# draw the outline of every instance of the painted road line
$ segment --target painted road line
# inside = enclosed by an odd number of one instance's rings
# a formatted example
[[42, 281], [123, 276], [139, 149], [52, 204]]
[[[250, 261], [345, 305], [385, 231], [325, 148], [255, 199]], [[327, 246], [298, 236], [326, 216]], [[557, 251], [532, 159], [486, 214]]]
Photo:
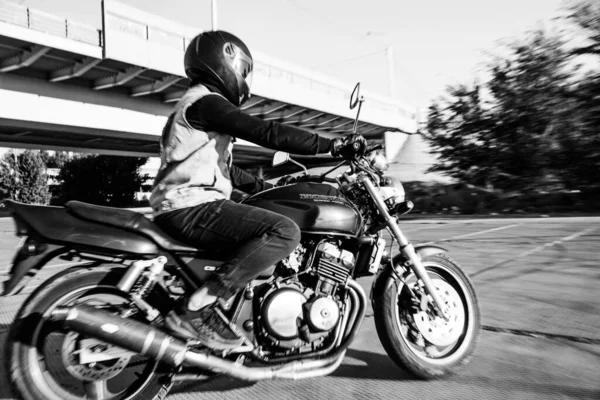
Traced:
[[520, 258], [523, 258], [535, 253], [539, 252], [543, 250], [575, 239], [579, 237], [590, 233], [598, 229], [598, 227], [593, 227], [562, 238], [545, 244], [532, 249], [522, 253], [510, 259], [500, 262], [476, 272], [470, 275], [470, 277], [474, 277], [483, 274], [483, 273], [494, 269], [516, 260]]
[[437, 228], [438, 229], [444, 229], [438, 225], [429, 225], [425, 226], [415, 227], [408, 229], [402, 229], [403, 234], [404, 233], [417, 232], [424, 230], [429, 230]]
[[460, 239], [473, 236], [496, 231], [507, 229], [513, 227], [519, 226], [522, 224], [510, 224], [512, 225], [508, 225], [494, 228], [485, 230], [457, 236], [442, 239], [430, 242], [424, 243], [423, 244], [419, 243], [421, 245], [428, 245], [441, 242], [445, 242], [453, 240]]
[[558, 334], [543, 332], [519, 329], [514, 329], [483, 325], [482, 328], [484, 330], [494, 332], [511, 334], [515, 335], [532, 337], [536, 338], [555, 339], [560, 339], [568, 341], [587, 344], [600, 345], [600, 339], [596, 338], [592, 338], [580, 336], [575, 336]]

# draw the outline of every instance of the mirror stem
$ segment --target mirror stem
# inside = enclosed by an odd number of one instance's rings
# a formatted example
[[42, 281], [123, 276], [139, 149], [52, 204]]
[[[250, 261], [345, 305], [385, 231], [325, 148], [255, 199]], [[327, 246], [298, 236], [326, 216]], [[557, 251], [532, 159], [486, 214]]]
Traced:
[[291, 158], [289, 158], [289, 161], [301, 167], [301, 169], [302, 167], [304, 171], [308, 176], [308, 171], [306, 167], [298, 162], [297, 162]]
[[353, 133], [356, 134], [357, 127], [362, 104], [364, 102], [364, 98], [362, 95], [359, 99], [357, 114], [353, 128]]

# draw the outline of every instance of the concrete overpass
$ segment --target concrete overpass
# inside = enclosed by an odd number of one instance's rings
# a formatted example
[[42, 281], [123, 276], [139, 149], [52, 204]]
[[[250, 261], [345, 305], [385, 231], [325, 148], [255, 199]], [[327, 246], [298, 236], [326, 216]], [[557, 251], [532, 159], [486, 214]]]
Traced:
[[[154, 157], [159, 153], [158, 139], [167, 117], [189, 83], [183, 71], [182, 60], [187, 43], [201, 30], [183, 26], [112, 0], [103, 0], [103, 29], [97, 29], [22, 6], [10, 1], [0, 0], [0, 147], [37, 148]], [[243, 107], [247, 112], [268, 121], [275, 121], [300, 127], [328, 136], [342, 135], [351, 130], [354, 114], [347, 106], [353, 85], [297, 66], [264, 54], [255, 54], [255, 67], [252, 97]], [[371, 141], [385, 141], [389, 158], [393, 158], [408, 133], [417, 131], [416, 111], [389, 98], [367, 93], [363, 90], [366, 100], [357, 130]], [[246, 142], [235, 145], [234, 163], [246, 168], [268, 165], [272, 151], [263, 149]], [[303, 160], [310, 166], [328, 164], [328, 157], [310, 157]]]

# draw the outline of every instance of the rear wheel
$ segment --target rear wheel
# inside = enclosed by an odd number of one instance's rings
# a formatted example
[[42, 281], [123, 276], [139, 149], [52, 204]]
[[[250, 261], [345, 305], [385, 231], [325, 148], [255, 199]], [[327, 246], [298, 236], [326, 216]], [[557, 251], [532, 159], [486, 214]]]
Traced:
[[[158, 399], [157, 395], [169, 384], [166, 368], [151, 359], [116, 348], [65, 329], [63, 324], [48, 321], [48, 317], [55, 307], [84, 303], [116, 312], [129, 303], [127, 296], [115, 287], [125, 270], [120, 265], [103, 265], [91, 268], [76, 268], [65, 271], [46, 282], [31, 295], [19, 311], [10, 331], [6, 345], [8, 368], [12, 385], [25, 400], [79, 400], [86, 399], [109, 400]], [[90, 358], [95, 353], [102, 353], [101, 357]], [[95, 361], [86, 362], [86, 357]]]
[[437, 316], [433, 310], [431, 297], [427, 295], [429, 302], [425, 307], [421, 301], [423, 289], [418, 283], [417, 277], [411, 272], [406, 273], [403, 283], [397, 279], [391, 271], [385, 271], [374, 291], [374, 314], [377, 332], [388, 355], [401, 367], [419, 378], [430, 379], [443, 377], [452, 373], [469, 362], [480, 336], [481, 326], [479, 306], [475, 291], [468, 277], [454, 261], [444, 254], [436, 254], [422, 259], [423, 264], [443, 301], [449, 309], [450, 317], [448, 321]]

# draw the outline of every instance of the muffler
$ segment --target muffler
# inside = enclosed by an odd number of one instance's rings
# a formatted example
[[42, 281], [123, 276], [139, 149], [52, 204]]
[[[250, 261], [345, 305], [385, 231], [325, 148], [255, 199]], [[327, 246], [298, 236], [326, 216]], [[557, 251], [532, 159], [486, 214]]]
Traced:
[[185, 342], [148, 325], [131, 319], [123, 318], [109, 312], [81, 304], [70, 307], [58, 307], [52, 313], [52, 320], [65, 322], [70, 329], [102, 341], [162, 362], [174, 367], [185, 365], [199, 368], [217, 373], [224, 374], [246, 381], [256, 381], [270, 379], [301, 379], [326, 375], [334, 371], [341, 363], [345, 353], [345, 347], [332, 355], [323, 359], [295, 361], [281, 365], [269, 367], [249, 367], [205, 353], [201, 353], [191, 350]]

